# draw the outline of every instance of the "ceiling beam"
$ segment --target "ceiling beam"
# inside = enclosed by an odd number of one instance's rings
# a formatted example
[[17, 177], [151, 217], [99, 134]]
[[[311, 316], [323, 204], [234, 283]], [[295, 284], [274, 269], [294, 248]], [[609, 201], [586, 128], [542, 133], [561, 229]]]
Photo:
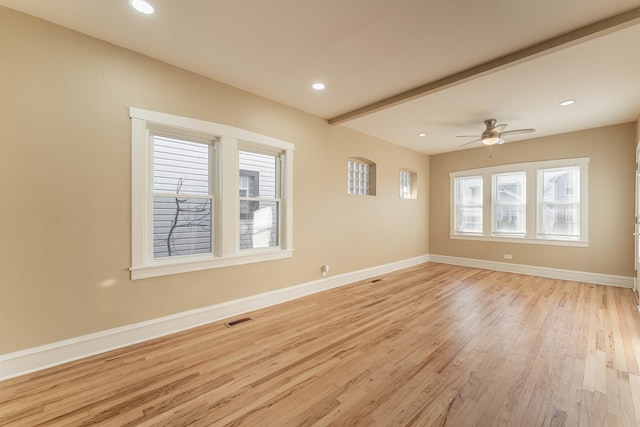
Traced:
[[640, 6], [630, 10], [549, 39], [525, 48], [428, 83], [342, 114], [328, 120], [329, 124], [336, 125], [422, 97], [504, 69], [531, 60], [622, 29], [640, 23]]

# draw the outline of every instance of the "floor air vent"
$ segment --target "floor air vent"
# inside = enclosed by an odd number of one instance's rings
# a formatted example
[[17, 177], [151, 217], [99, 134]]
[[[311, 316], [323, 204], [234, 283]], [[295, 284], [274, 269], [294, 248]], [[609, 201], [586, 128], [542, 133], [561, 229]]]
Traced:
[[374, 283], [382, 281], [382, 279], [375, 279], [370, 282], [370, 283]]
[[241, 323], [243, 323], [252, 320], [251, 318], [247, 317], [248, 318], [243, 318], [232, 321], [225, 324], [228, 327], [232, 327]]

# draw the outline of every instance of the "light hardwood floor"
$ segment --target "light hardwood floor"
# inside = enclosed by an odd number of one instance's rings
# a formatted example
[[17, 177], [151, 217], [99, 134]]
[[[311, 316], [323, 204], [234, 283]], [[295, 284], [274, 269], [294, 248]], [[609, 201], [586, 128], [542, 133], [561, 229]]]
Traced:
[[640, 417], [640, 318], [632, 290], [429, 263], [380, 277], [378, 281], [361, 282], [250, 313], [251, 320], [229, 328], [219, 322], [0, 383], [0, 425], [218, 426], [227, 425], [266, 426], [299, 426], [303, 425], [364, 426], [636, 426]]

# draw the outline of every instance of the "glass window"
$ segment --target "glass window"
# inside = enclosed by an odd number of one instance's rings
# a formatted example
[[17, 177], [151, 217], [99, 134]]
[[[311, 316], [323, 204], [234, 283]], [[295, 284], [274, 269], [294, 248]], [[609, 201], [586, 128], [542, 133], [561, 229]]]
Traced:
[[352, 159], [348, 161], [348, 194], [361, 195], [370, 195], [370, 165], [362, 161]]
[[134, 108], [131, 108], [132, 152], [131, 186], [132, 198], [131, 279], [137, 279], [293, 257], [292, 178], [294, 146], [290, 143], [226, 125]]
[[[482, 240], [582, 247], [588, 247], [588, 171], [589, 157], [499, 165], [479, 169], [450, 172], [450, 239]], [[483, 201], [482, 196], [483, 183], [491, 183], [491, 197]], [[490, 218], [491, 226], [483, 225], [483, 218]]]
[[460, 177], [455, 179], [455, 231], [461, 233], [482, 233], [483, 229], [483, 176], [468, 176], [466, 177]]
[[526, 233], [526, 175], [524, 171], [519, 172], [514, 172], [493, 174], [493, 194], [492, 200], [494, 216], [493, 227], [493, 232], [503, 234], [520, 235], [524, 236]]
[[399, 192], [400, 198], [408, 199], [412, 199], [412, 173], [405, 171], [400, 171], [399, 176], [399, 183], [400, 181]]
[[278, 161], [279, 156], [263, 154], [247, 151], [239, 151], [239, 209], [240, 213], [239, 228], [240, 249], [277, 247], [279, 243], [279, 223], [280, 213]]
[[539, 196], [538, 209], [538, 235], [550, 238], [557, 237], [580, 238], [580, 175], [578, 166], [569, 167], [538, 169]]
[[153, 257], [157, 258], [208, 253], [212, 252], [212, 233], [211, 220], [212, 196], [210, 192], [209, 160], [210, 145], [159, 135], [153, 135]]

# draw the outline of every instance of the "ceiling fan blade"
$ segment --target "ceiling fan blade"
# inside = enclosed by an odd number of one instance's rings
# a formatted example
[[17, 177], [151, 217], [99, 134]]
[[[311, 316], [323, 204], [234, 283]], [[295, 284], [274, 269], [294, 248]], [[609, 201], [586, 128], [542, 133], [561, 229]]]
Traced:
[[528, 129], [521, 129], [513, 130], [502, 132], [500, 134], [501, 136], [504, 135], [518, 134], [531, 133], [536, 131], [536, 129], [530, 128]]
[[502, 132], [507, 125], [508, 124], [500, 124], [493, 127], [492, 131], [496, 131], [500, 133], [502, 133]]
[[459, 147], [463, 147], [474, 143], [482, 141], [481, 140], [481, 138], [480, 138], [473, 140], [469, 142], [465, 143], [461, 145], [459, 145]]

